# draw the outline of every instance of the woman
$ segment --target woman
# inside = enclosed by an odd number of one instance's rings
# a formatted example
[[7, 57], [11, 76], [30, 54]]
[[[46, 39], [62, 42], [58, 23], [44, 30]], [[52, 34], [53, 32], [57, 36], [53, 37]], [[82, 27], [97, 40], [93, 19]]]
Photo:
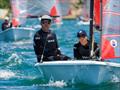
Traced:
[[[76, 59], [80, 59], [84, 60], [92, 58], [90, 56], [90, 41], [88, 40], [86, 32], [84, 30], [80, 30], [77, 34], [77, 36], [79, 40], [75, 45], [74, 43], [74, 50], [73, 48], [74, 54], [74, 58]], [[97, 43], [94, 43], [94, 50], [95, 56], [99, 57], [99, 52]]]

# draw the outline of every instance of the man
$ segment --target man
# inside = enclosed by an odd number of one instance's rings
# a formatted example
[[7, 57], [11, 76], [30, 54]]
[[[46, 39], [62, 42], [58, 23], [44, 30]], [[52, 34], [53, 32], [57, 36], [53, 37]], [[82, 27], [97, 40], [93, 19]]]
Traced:
[[[76, 59], [80, 59], [85, 60], [90, 59], [90, 55], [89, 48], [90, 42], [87, 38], [87, 35], [85, 31], [84, 30], [80, 30], [77, 34], [77, 36], [79, 40], [75, 45], [74, 43], [74, 50], [73, 48], [74, 54], [74, 58]], [[98, 48], [97, 43], [94, 43], [94, 50], [95, 56], [99, 57], [99, 52]]]
[[5, 17], [5, 20], [2, 25], [2, 29], [3, 31], [11, 27], [12, 27], [12, 23], [9, 22], [9, 18], [7, 17]]
[[61, 54], [61, 53], [58, 46], [56, 35], [55, 33], [51, 32], [51, 30], [49, 30], [51, 23], [52, 19], [51, 17], [47, 15], [43, 15], [41, 18], [41, 29], [37, 32], [36, 33], [34, 37], [34, 50], [37, 57], [37, 61], [39, 62], [46, 61], [57, 60], [61, 60], [68, 59], [68, 57]]

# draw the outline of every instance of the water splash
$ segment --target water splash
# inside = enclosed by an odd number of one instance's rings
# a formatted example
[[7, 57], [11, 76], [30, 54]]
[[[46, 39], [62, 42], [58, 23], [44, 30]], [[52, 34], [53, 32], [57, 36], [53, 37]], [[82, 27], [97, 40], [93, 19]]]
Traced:
[[62, 81], [57, 81], [53, 82], [55, 81], [50, 81], [48, 85], [51, 86], [62, 87], [67, 86], [66, 81], [65, 83], [62, 79]]
[[114, 83], [120, 82], [120, 78], [118, 76], [114, 75], [113, 76], [111, 82], [116, 82]]
[[62, 88], [67, 86], [67, 83], [63, 81], [65, 80], [58, 81], [52, 81], [52, 80], [48, 82], [50, 83], [46, 84], [39, 85], [41, 86], [46, 86], [53, 87], [57, 87]]
[[10, 62], [12, 60], [17, 63], [20, 64], [22, 63], [22, 59], [20, 59], [20, 57], [15, 53], [14, 53], [8, 58], [7, 62]]
[[11, 72], [13, 71], [7, 70], [0, 70], [0, 79], [5, 79], [5, 80], [15, 76], [15, 73]]
[[13, 42], [12, 44], [16, 45], [20, 45], [31, 44], [32, 42], [32, 40], [25, 40], [21, 41]]
[[3, 67], [9, 68], [13, 66], [20, 65], [22, 63], [22, 59], [15, 53], [13, 53], [8, 59], [3, 62], [0, 63], [0, 67], [3, 68], [1, 67], [5, 68]]

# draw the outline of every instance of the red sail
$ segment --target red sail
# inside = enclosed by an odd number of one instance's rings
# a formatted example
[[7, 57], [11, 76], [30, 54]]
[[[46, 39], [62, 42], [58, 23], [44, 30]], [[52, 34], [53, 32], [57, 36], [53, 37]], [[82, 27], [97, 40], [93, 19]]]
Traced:
[[56, 0], [53, 6], [50, 11], [50, 15], [53, 16], [60, 16], [55, 18], [54, 17], [54, 21], [56, 24], [60, 24], [62, 21], [62, 15], [60, 13], [59, 0]]
[[53, 16], [57, 16], [58, 14], [56, 7], [57, 6], [53, 6], [50, 11], [50, 15]]
[[12, 0], [11, 3], [12, 11], [13, 15], [12, 22], [12, 26], [15, 27], [19, 26], [20, 23], [18, 19], [19, 19], [20, 11], [18, 5], [17, 3], [16, 5], [17, 1], [16, 0]]
[[102, 39], [101, 50], [102, 48], [101, 52], [101, 56], [103, 60], [106, 60], [116, 58], [120, 58], [120, 0], [103, 0], [103, 21], [102, 30], [103, 28], [102, 33]]
[[[100, 15], [101, 11], [100, 8], [101, 10], [100, 3], [101, 0], [94, 0], [94, 17], [95, 25], [100, 26], [101, 20], [101, 16]], [[105, 11], [104, 5], [105, 6], [109, 0], [102, 0], [102, 6]]]
[[102, 53], [102, 58], [105, 59], [113, 58], [115, 56], [114, 52], [115, 54], [114, 49], [111, 45], [109, 40], [108, 40], [104, 37], [102, 37], [102, 51], [101, 49]]
[[99, 26], [100, 24], [100, 0], [94, 0], [94, 15], [95, 25]]

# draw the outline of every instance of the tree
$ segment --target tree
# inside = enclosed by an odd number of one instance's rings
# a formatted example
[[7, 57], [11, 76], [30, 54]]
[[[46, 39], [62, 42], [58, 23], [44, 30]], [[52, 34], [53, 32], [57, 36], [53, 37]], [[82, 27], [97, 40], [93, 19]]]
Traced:
[[72, 5], [77, 9], [79, 9], [81, 4], [83, 4], [83, 0], [79, 0], [78, 3]]
[[5, 9], [9, 9], [9, 11], [11, 7], [10, 6], [10, 0], [0, 0], [0, 8]]

